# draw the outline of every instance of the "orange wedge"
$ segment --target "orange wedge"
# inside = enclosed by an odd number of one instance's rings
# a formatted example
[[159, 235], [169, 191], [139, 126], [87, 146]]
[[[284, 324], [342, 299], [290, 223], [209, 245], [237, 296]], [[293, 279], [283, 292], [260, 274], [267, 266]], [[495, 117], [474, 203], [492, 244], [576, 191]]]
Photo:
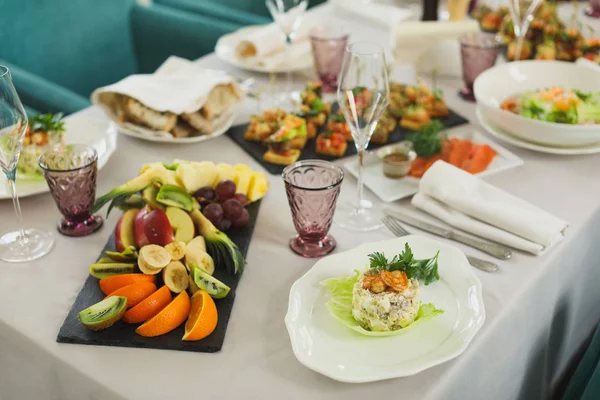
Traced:
[[167, 286], [163, 286], [129, 310], [124, 314], [123, 321], [127, 323], [138, 323], [146, 321], [152, 318], [165, 308], [172, 300], [172, 296], [170, 291]]
[[127, 308], [133, 307], [149, 296], [157, 290], [156, 285], [151, 282], [140, 282], [125, 286], [112, 292], [106, 297], [113, 296], [122, 296], [127, 298]]
[[211, 296], [204, 290], [198, 290], [192, 297], [190, 314], [185, 326], [185, 333], [182, 340], [187, 341], [193, 341], [203, 339], [212, 333], [216, 328], [218, 320], [218, 315], [215, 303]]
[[116, 290], [128, 285], [141, 282], [148, 282], [155, 283], [156, 277], [152, 275], [139, 274], [128, 274], [118, 275], [102, 279], [98, 282], [102, 291], [106, 295], [108, 295]]
[[136, 331], [139, 335], [146, 337], [153, 337], [165, 334], [175, 329], [183, 323], [189, 315], [190, 309], [190, 299], [186, 291], [182, 291], [177, 297], [155, 316], [137, 328]]

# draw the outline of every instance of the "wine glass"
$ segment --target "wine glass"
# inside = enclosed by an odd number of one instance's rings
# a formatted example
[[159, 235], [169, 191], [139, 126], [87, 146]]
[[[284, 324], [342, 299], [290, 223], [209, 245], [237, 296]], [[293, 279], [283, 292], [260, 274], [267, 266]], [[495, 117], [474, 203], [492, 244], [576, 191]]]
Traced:
[[517, 61], [521, 59], [521, 52], [524, 39], [531, 22], [534, 18], [534, 14], [539, 5], [541, 4], [542, 0], [509, 0], [509, 9], [513, 23], [513, 27], [517, 42], [514, 60]]
[[22, 229], [22, 215], [18, 197], [16, 191], [16, 179], [17, 165], [28, 123], [27, 117], [24, 109], [13, 85], [10, 73], [8, 68], [0, 65], [0, 167], [7, 178], [18, 222], [18, 231], [7, 233], [0, 237], [0, 260], [8, 262], [23, 262], [37, 259], [48, 253], [54, 244], [52, 233], [36, 229]]
[[365, 153], [374, 130], [385, 109], [389, 104], [389, 87], [386, 60], [383, 48], [378, 44], [366, 42], [357, 42], [347, 46], [345, 53], [337, 94], [339, 106], [351, 130], [358, 156], [358, 193], [357, 202], [345, 210], [339, 210], [336, 222], [341, 226], [348, 229], [358, 231], [367, 231], [379, 228], [382, 224], [379, 218], [374, 215], [371, 203], [363, 199], [363, 164]]
[[[302, 18], [308, 6], [308, 0], [266, 0], [266, 5], [271, 15], [283, 33], [285, 38], [285, 45], [286, 59], [290, 63], [291, 51], [291, 46], [298, 29], [302, 22]], [[290, 103], [291, 108], [293, 108], [293, 102], [291, 86], [291, 66], [287, 64], [285, 91], [286, 100]]]

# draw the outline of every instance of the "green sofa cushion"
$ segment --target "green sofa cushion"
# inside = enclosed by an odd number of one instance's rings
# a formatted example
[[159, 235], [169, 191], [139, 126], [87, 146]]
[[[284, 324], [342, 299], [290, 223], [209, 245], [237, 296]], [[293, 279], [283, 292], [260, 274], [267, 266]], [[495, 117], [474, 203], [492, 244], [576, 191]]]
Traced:
[[160, 4], [185, 11], [194, 13], [198, 15], [204, 15], [220, 19], [224, 21], [235, 23], [240, 25], [239, 27], [250, 25], [255, 25], [266, 24], [272, 22], [272, 17], [252, 13], [242, 9], [238, 9], [225, 4], [221, 4], [221, 2], [190, 0], [154, 0], [154, 3]]

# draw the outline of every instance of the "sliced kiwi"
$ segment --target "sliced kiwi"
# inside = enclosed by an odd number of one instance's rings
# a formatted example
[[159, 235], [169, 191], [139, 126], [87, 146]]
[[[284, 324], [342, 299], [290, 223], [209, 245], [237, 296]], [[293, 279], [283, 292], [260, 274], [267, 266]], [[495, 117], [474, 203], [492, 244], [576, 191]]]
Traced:
[[143, 201], [147, 204], [150, 209], [165, 209], [165, 205], [161, 204], [156, 200], [159, 189], [156, 185], [151, 185], [143, 190], [142, 195]]
[[97, 331], [105, 329], [109, 327], [122, 318], [127, 308], [127, 298], [122, 296], [111, 296], [95, 304], [80, 312], [78, 316], [83, 325], [92, 330]]
[[116, 263], [98, 263], [90, 265], [90, 274], [96, 278], [101, 279], [106, 278], [112, 276], [123, 274], [130, 274], [136, 272], [135, 264], [131, 263]]
[[168, 184], [163, 184], [156, 195], [156, 201], [161, 204], [168, 206], [178, 207], [186, 211], [191, 212], [193, 208], [193, 203], [191, 195], [181, 188], [177, 186]]
[[230, 288], [226, 285], [209, 274], [201, 268], [194, 264], [193, 271], [195, 284], [201, 289], [206, 290], [210, 296], [216, 299], [220, 299], [226, 297], [230, 290]]
[[95, 263], [98, 264], [108, 264], [116, 262], [112, 259], [108, 257], [102, 257]]
[[123, 263], [132, 262], [136, 261], [138, 257], [138, 253], [134, 246], [128, 246], [124, 251], [120, 253], [115, 251], [106, 251], [105, 254], [114, 262], [118, 262]]

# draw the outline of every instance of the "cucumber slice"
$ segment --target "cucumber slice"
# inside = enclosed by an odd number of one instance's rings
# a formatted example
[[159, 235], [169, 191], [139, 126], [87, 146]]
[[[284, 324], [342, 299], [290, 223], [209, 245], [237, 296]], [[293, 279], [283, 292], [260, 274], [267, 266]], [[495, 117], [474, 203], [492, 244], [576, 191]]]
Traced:
[[216, 299], [221, 299], [227, 296], [230, 290], [229, 287], [206, 272], [201, 268], [194, 264], [193, 271], [195, 284], [201, 289], [206, 290], [210, 296]]
[[126, 311], [127, 301], [127, 297], [117, 296], [111, 296], [95, 304], [80, 312], [78, 316], [83, 325], [92, 330], [97, 331], [105, 329], [109, 327], [122, 318]]
[[90, 274], [96, 278], [101, 279], [106, 278], [112, 276], [123, 274], [130, 274], [136, 272], [135, 264], [125, 263], [97, 263], [90, 266]]

